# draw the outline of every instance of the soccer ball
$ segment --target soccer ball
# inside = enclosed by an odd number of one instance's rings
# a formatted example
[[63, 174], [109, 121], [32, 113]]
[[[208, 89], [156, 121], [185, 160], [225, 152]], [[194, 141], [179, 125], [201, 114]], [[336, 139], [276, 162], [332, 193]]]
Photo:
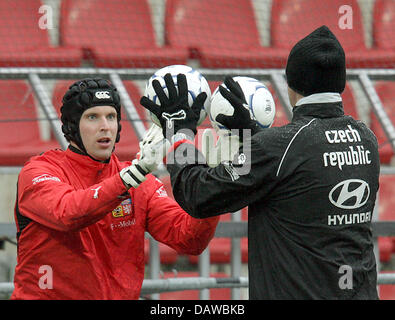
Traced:
[[[244, 94], [250, 113], [251, 119], [255, 120], [260, 127], [265, 128], [271, 127], [274, 121], [275, 113], [275, 104], [272, 96], [267, 87], [256, 79], [249, 77], [243, 77], [239, 76], [233, 78], [240, 86]], [[218, 86], [212, 96], [210, 109], [208, 111], [211, 124], [217, 131], [220, 129], [228, 129], [215, 120], [218, 114], [222, 114], [231, 116], [234, 112], [234, 109], [230, 102], [223, 97], [220, 92]], [[226, 87], [224, 83], [222, 86]]]
[[[207, 96], [203, 107], [201, 110], [199, 119], [197, 125], [199, 125], [203, 122], [207, 115], [206, 111], [209, 107], [211, 98], [211, 91], [207, 81], [201, 73], [194, 69], [188, 66], [184, 65], [172, 65], [165, 67], [158, 70], [151, 76], [146, 85], [144, 95], [157, 104], [160, 105], [160, 102], [158, 98], [152, 85], [152, 80], [157, 80], [160, 82], [167, 96], [168, 93], [165, 82], [164, 77], [167, 73], [171, 74], [174, 82], [177, 89], [177, 75], [181, 73], [185, 74], [186, 76], [188, 88], [188, 103], [190, 107], [191, 107], [196, 97], [202, 92], [206, 92]], [[159, 121], [157, 117], [149, 111], [149, 113], [152, 121], [159, 126], [161, 126]]]

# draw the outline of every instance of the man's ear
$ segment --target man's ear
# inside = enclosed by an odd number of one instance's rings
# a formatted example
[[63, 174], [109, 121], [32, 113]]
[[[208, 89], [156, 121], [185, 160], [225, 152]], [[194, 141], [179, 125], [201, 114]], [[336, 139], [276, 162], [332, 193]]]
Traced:
[[288, 86], [288, 93], [289, 101], [292, 107], [294, 107], [299, 100], [304, 97], [302, 95], [296, 92]]

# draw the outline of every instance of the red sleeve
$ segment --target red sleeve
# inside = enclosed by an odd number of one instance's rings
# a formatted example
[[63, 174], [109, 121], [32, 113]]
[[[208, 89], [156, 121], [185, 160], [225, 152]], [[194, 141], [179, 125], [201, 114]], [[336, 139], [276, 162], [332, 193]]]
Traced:
[[150, 176], [146, 184], [150, 189], [145, 191], [148, 197], [147, 208], [147, 230], [156, 240], [169, 246], [181, 254], [188, 254], [197, 255], [203, 252], [213, 237], [219, 220], [219, 216], [203, 219], [196, 219], [187, 214], [178, 204], [178, 203], [168, 196], [165, 190], [163, 183], [157, 178]]
[[77, 190], [64, 179], [59, 171], [49, 165], [44, 166], [39, 168], [37, 165], [29, 165], [21, 170], [18, 180], [18, 208], [21, 214], [37, 222], [50, 228], [62, 231], [75, 230], [96, 222], [102, 218], [123, 200], [122, 194], [126, 192], [126, 189], [122, 182], [121, 178], [117, 174], [101, 182], [86, 189]]

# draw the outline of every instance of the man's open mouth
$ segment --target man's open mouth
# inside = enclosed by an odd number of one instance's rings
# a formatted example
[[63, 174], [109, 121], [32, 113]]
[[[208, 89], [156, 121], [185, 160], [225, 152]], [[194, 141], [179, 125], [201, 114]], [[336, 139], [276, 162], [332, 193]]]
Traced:
[[109, 138], [102, 138], [96, 141], [99, 142], [97, 143], [104, 145], [106, 145], [110, 143], [111, 141], [111, 139]]

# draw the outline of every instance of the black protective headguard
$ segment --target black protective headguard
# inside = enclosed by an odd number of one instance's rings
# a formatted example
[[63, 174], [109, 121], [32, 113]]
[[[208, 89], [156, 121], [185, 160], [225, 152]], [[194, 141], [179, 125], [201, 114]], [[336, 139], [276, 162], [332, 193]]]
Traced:
[[60, 110], [61, 112], [62, 130], [67, 141], [74, 141], [80, 149], [86, 154], [86, 150], [82, 141], [79, 128], [79, 122], [84, 111], [92, 107], [101, 106], [113, 106], [116, 110], [117, 114], [118, 128], [116, 142], [119, 142], [120, 138], [121, 124], [120, 125], [121, 115], [121, 109], [120, 98], [116, 88], [111, 82], [105, 79], [97, 78], [93, 79], [87, 78], [78, 81], [71, 85], [62, 100], [63, 104]]

